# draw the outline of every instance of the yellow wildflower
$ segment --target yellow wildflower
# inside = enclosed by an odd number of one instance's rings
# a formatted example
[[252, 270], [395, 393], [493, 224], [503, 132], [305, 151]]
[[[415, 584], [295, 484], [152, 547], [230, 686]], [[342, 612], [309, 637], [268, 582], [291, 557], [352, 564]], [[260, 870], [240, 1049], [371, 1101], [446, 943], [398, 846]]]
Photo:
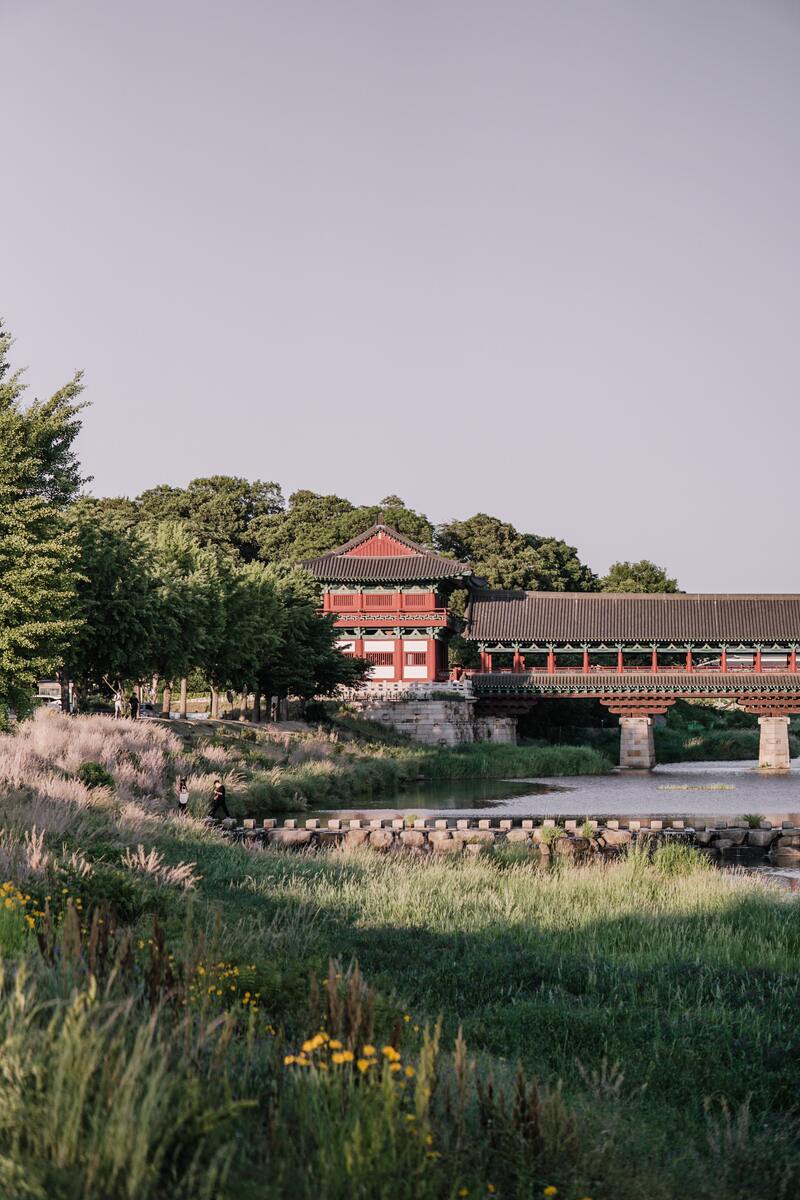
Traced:
[[354, 1058], [353, 1052], [348, 1050], [344, 1050], [331, 1055], [332, 1061], [337, 1065], [352, 1062]]
[[463, 1198], [469, 1196], [469, 1189], [465, 1187], [461, 1187], [457, 1193], [459, 1197]]
[[415, 1069], [412, 1065], [408, 1065], [404, 1068], [404, 1072], [407, 1078], [413, 1078], [415, 1074]]
[[398, 1051], [392, 1045], [387, 1045], [383, 1047], [383, 1054], [391, 1063], [397, 1062], [401, 1057]]
[[390, 1071], [394, 1073], [398, 1072], [402, 1069], [400, 1063], [394, 1062], [390, 1064]]
[[341, 1050], [343, 1044], [337, 1039], [330, 1039], [329, 1046], [331, 1050]]
[[552, 1197], [557, 1195], [558, 1191], [557, 1187], [550, 1185], [543, 1190], [543, 1195], [546, 1197]]
[[294, 1064], [296, 1060], [294, 1055], [288, 1055], [284, 1057], [284, 1065], [289, 1065]]
[[488, 1182], [486, 1186], [487, 1193], [494, 1194], [496, 1190], [494, 1186], [491, 1182]]
[[362, 1053], [366, 1056], [374, 1056], [376, 1053], [376, 1048], [370, 1044], [365, 1044], [362, 1049]]
[[370, 1061], [364, 1058], [359, 1058], [356, 1064], [359, 1070], [362, 1074], [366, 1072], [371, 1065]]

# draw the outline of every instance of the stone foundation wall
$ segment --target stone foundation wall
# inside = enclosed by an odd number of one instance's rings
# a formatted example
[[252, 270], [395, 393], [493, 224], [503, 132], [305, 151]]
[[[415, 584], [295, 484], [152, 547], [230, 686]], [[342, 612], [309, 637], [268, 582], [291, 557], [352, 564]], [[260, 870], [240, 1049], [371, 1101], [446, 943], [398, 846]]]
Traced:
[[364, 703], [361, 709], [362, 716], [390, 727], [413, 741], [426, 745], [451, 746], [470, 744], [475, 741], [502, 744], [516, 744], [516, 718], [493, 716], [475, 717], [475, 701], [467, 698], [432, 699], [401, 699]]
[[476, 717], [474, 724], [475, 728], [475, 740], [479, 742], [493, 742], [497, 744], [509, 744], [516, 745], [517, 739], [517, 722], [515, 718], [496, 716]]
[[404, 700], [364, 706], [361, 716], [379, 722], [405, 735], [414, 741], [427, 745], [452, 746], [472, 743], [475, 739], [474, 702], [465, 700]]

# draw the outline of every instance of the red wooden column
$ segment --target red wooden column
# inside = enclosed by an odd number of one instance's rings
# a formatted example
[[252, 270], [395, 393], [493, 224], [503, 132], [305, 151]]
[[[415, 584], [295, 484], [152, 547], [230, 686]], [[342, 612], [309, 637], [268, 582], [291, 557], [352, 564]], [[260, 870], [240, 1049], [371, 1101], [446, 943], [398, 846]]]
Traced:
[[723, 646], [721, 649], [721, 657], [720, 668], [722, 673], [727, 673], [728, 669], [727, 656], [727, 647]]
[[761, 648], [757, 646], [755, 656], [755, 661], [754, 668], [757, 673], [762, 673], [762, 655]]
[[427, 639], [427, 646], [426, 664], [427, 668], [427, 679], [430, 681], [435, 681], [437, 674], [437, 643], [436, 639]]
[[518, 673], [522, 671], [522, 659], [518, 649], [515, 649], [513, 654], [512, 667], [513, 672]]
[[582, 671], [585, 675], [590, 673], [590, 663], [589, 652], [588, 647], [584, 647], [583, 652], [583, 656]]
[[552, 646], [548, 648], [547, 665], [547, 669], [548, 673], [555, 673], [556, 667], [556, 661], [554, 648]]
[[360, 658], [364, 658], [364, 643], [363, 638], [356, 638], [354, 641], [354, 656]]
[[692, 648], [688, 646], [686, 654], [686, 671], [690, 673], [693, 671], [693, 659]]
[[651, 664], [651, 672], [655, 674], [658, 672], [658, 652], [657, 647], [654, 646], [652, 649]]
[[789, 655], [788, 670], [792, 673], [797, 673], [797, 652], [796, 648], [792, 648]]
[[482, 649], [480, 652], [480, 670], [484, 673], [490, 673], [492, 670], [492, 655]]
[[619, 646], [617, 654], [617, 672], [621, 675], [624, 671], [624, 665], [623, 650], [621, 646]]
[[401, 635], [395, 639], [394, 646], [393, 661], [394, 681], [403, 681], [403, 670], [404, 658], [403, 639]]

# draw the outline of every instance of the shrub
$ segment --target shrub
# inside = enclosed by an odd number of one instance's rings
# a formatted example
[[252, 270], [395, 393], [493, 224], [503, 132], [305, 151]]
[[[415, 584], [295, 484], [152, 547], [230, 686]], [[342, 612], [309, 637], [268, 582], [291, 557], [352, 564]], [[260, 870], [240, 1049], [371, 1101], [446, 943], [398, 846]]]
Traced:
[[102, 764], [92, 761], [86, 761], [81, 764], [76, 773], [78, 780], [90, 789], [101, 787], [107, 787], [113, 789], [115, 785], [114, 777]]
[[758, 829], [764, 818], [762, 814], [752, 813], [747, 813], [743, 815], [743, 819], [748, 827], [751, 829]]
[[557, 824], [554, 826], [545, 826], [540, 829], [540, 841], [545, 845], [549, 846], [558, 839], [565, 835], [565, 829], [561, 826]]

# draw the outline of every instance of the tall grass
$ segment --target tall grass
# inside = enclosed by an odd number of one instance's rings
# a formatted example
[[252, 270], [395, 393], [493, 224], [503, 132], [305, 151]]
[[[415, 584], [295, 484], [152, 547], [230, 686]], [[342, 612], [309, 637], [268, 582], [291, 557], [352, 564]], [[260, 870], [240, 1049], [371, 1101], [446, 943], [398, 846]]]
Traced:
[[[227, 843], [192, 818], [180, 820], [162, 797], [120, 798], [115, 786], [58, 796], [41, 781], [62, 778], [64, 768], [39, 755], [34, 779], [0, 794], [0, 866], [17, 885], [0, 896], [0, 1194], [14, 1200], [212, 1200], [374, 1200], [438, 1200], [495, 1195], [507, 1200], [529, 1200], [556, 1186], [559, 1200], [761, 1200], [790, 1200], [800, 1189], [800, 1121], [795, 1066], [800, 1048], [800, 929], [796, 899], [741, 874], [722, 874], [697, 852], [678, 845], [578, 867], [488, 856], [450, 860], [339, 850], [306, 856]], [[333, 777], [342, 754], [294, 765], [291, 770]], [[257, 743], [250, 759], [225, 761], [248, 784], [260, 770]], [[447, 753], [469, 763], [481, 749]], [[191, 762], [193, 747], [168, 752]], [[177, 762], [164, 759], [166, 784]], [[402, 764], [405, 747], [385, 761]]]

